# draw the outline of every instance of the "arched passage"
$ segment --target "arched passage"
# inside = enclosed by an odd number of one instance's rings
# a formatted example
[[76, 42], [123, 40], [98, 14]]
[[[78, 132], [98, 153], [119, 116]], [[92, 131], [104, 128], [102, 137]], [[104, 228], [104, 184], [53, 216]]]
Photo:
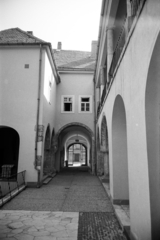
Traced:
[[18, 169], [19, 151], [19, 147], [20, 141], [19, 134], [13, 128], [7, 127], [0, 127], [0, 173], [1, 177], [9, 177], [9, 176], [17, 173]]
[[84, 144], [77, 142], [76, 143], [72, 143], [72, 144], [68, 146], [67, 152], [68, 166], [82, 166], [87, 165], [87, 148]]
[[150, 197], [151, 217], [152, 239], [160, 239], [160, 232], [159, 228], [160, 220], [160, 167], [160, 35], [159, 33], [152, 55], [148, 72], [146, 89], [145, 98], [145, 104], [146, 126], [147, 150], [148, 159], [149, 181]]
[[94, 155], [94, 139], [92, 130], [87, 126], [83, 124], [75, 122], [72, 123], [70, 123], [64, 126], [57, 132], [56, 137], [57, 144], [56, 161], [56, 167], [57, 171], [60, 171], [61, 168], [65, 166], [65, 165], [64, 161], [66, 160], [65, 158], [67, 154], [66, 153], [66, 142], [71, 136], [72, 142], [73, 143], [74, 142], [75, 143], [77, 139], [80, 142], [78, 143], [83, 143], [83, 139], [86, 139], [87, 145], [87, 165], [91, 167], [92, 168], [92, 172], [94, 172], [94, 166], [95, 168], [94, 162], [95, 164]]
[[45, 175], [51, 172], [51, 163], [50, 148], [50, 138], [51, 140], [50, 135], [50, 126], [48, 125], [45, 136], [44, 149], [44, 158], [43, 171], [44, 175]]
[[113, 171], [113, 200], [114, 202], [118, 201], [126, 203], [129, 201], [129, 192], [128, 171], [128, 166], [127, 145], [127, 137], [126, 120], [126, 116], [125, 109], [122, 97], [118, 95], [115, 100], [113, 111], [112, 122], [112, 151]]
[[109, 154], [108, 139], [108, 131], [106, 118], [104, 115], [102, 120], [101, 127], [101, 151], [103, 152], [104, 166], [104, 174], [105, 176], [108, 180], [109, 182]]

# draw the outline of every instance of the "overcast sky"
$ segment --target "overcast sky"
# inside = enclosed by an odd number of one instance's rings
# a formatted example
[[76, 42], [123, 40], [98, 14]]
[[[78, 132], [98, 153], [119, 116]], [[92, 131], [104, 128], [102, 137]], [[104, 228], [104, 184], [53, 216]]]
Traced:
[[34, 35], [46, 41], [51, 42], [53, 48], [57, 48], [57, 42], [61, 40], [63, 49], [91, 51], [91, 40], [98, 40], [99, 25], [101, 4], [102, 0], [0, 0], [0, 30], [18, 27], [25, 31], [33, 31]]

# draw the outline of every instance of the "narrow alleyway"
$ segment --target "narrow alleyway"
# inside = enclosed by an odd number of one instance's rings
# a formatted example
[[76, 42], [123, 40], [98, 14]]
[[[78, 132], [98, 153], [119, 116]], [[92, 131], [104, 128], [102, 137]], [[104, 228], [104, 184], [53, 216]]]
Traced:
[[[36, 189], [28, 188], [1, 208], [0, 215], [0, 239], [7, 239], [50, 240], [78, 240], [101, 240], [122, 239], [126, 239], [121, 230], [115, 217], [111, 203], [98, 178], [92, 175], [87, 171], [80, 169], [75, 171], [74, 169], [68, 169], [68, 171], [63, 171], [59, 174], [48, 184]], [[34, 219], [43, 220], [40, 224], [41, 228], [36, 228], [37, 225]], [[47, 221], [49, 222], [50, 230], [47, 227]], [[16, 220], [18, 225], [14, 225]], [[51, 231], [51, 221], [53, 225]], [[59, 228], [60, 225], [63, 228]], [[68, 230], [67, 226], [70, 226]]]

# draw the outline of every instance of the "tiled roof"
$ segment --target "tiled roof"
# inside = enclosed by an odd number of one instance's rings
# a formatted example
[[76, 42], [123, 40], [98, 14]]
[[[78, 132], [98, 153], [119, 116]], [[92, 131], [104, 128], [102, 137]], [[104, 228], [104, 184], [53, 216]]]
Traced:
[[11, 28], [13, 29], [9, 29], [1, 31], [0, 32], [0, 44], [29, 44], [33, 44], [48, 43], [34, 36], [33, 35], [18, 28]]
[[93, 71], [95, 68], [95, 57], [94, 59], [91, 55], [91, 52], [80, 51], [68, 50], [53, 50], [54, 54], [55, 61], [58, 68], [58, 70], [88, 70]]

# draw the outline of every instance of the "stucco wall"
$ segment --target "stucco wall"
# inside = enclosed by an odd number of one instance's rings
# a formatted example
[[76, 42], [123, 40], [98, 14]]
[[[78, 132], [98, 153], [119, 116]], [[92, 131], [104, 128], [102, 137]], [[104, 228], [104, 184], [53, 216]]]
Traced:
[[[42, 145], [42, 150], [41, 148], [43, 160], [44, 163], [44, 146], [45, 138], [47, 127], [48, 125], [50, 128], [50, 141], [51, 143], [51, 139], [53, 130], [55, 131], [55, 127], [56, 105], [56, 93], [57, 87], [56, 80], [55, 78], [52, 70], [53, 68], [54, 67], [52, 61], [51, 63], [50, 54], [49, 56], [45, 50], [43, 53], [43, 63], [42, 82], [42, 103], [43, 101], [41, 112], [41, 118], [42, 124], [44, 127], [44, 139]], [[45, 87], [47, 87], [50, 92], [50, 99], [47, 99], [45, 95]], [[51, 83], [51, 87], [49, 85], [49, 80]]]
[[151, 219], [150, 206], [149, 185], [148, 164], [146, 140], [145, 103], [145, 93], [148, 70], [151, 57], [158, 34], [160, 30], [159, 17], [160, 5], [158, 1], [148, 0], [145, 5], [136, 27], [131, 38], [128, 46], [119, 68], [116, 75], [102, 112], [98, 120], [99, 127], [101, 127], [102, 116], [105, 114], [107, 119], [109, 139], [110, 165], [110, 174], [111, 194], [113, 197], [113, 159], [112, 148], [113, 150], [112, 141], [112, 122], [114, 103], [117, 95], [121, 96], [123, 100], [125, 108], [126, 116], [127, 135], [128, 153], [129, 190], [130, 210], [131, 229], [132, 235], [137, 239], [151, 239]]
[[[57, 101], [56, 108], [56, 131], [57, 131], [63, 126], [69, 123], [74, 122], [79, 122], [86, 125], [93, 131], [94, 127], [93, 118], [94, 120], [93, 95], [93, 74], [77, 73], [65, 73], [61, 74], [60, 73], [61, 78], [61, 82], [58, 86], [57, 91], [57, 96], [56, 103]], [[64, 95], [74, 95], [75, 102], [74, 109], [74, 113], [61, 113], [61, 96]], [[79, 96], [82, 95], [92, 95], [92, 113], [79, 113]]]
[[[37, 111], [37, 97], [38, 87], [39, 53], [39, 49], [24, 48], [18, 47], [20, 48], [5, 47], [7, 48], [0, 48], [0, 126], [6, 126], [11, 127], [17, 131], [20, 137], [19, 161], [18, 168], [18, 172], [23, 170], [27, 170], [26, 175], [26, 180], [35, 181], [37, 180], [37, 174], [35, 170], [33, 165], [34, 161], [35, 135], [36, 115]], [[25, 64], [29, 64], [29, 68], [24, 67]]]

